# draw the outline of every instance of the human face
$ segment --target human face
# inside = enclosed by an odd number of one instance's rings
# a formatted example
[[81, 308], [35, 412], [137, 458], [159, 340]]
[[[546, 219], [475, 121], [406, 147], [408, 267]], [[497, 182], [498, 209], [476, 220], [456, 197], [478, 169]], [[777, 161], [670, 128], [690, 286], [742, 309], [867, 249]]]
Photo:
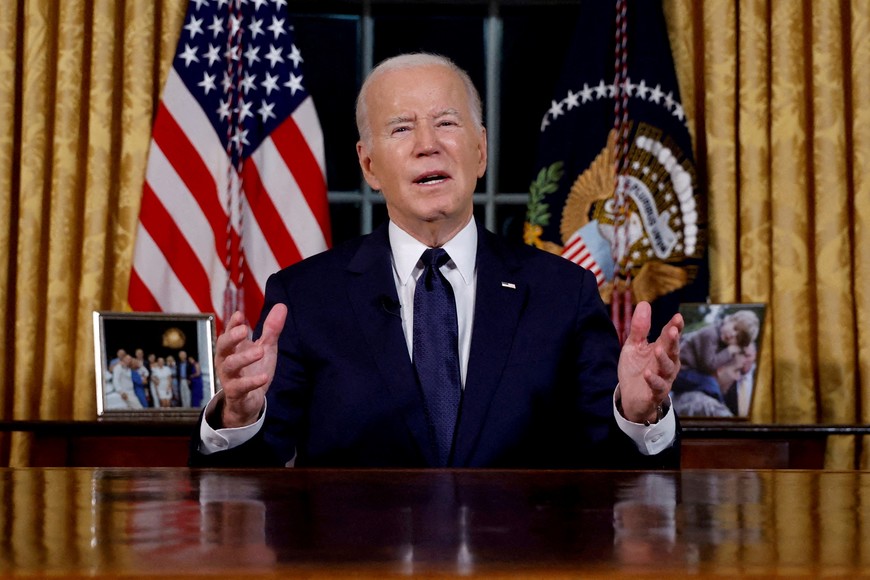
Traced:
[[737, 345], [737, 333], [734, 322], [726, 319], [720, 327], [720, 340], [727, 345]]
[[383, 193], [390, 218], [396, 225], [420, 241], [430, 246], [440, 246], [451, 238], [468, 223], [472, 214], [472, 198], [478, 177], [482, 177], [486, 168], [486, 131], [474, 123], [465, 86], [457, 75], [447, 67], [436, 65], [418, 67], [396, 69], [383, 72], [372, 82], [366, 97], [371, 140], [356, 144], [360, 165], [369, 186]]

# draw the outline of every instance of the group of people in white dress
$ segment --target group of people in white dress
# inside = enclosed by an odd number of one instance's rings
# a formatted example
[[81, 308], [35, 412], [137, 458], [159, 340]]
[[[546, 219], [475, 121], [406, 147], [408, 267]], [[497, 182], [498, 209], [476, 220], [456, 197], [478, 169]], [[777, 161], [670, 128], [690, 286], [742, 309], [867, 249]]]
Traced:
[[151, 354], [146, 358], [141, 347], [131, 355], [123, 349], [118, 350], [115, 357], [110, 360], [105, 371], [105, 410], [135, 410], [151, 408], [200, 408], [203, 403], [203, 382], [200, 364], [184, 350], [178, 351], [178, 361], [171, 355], [164, 357]]

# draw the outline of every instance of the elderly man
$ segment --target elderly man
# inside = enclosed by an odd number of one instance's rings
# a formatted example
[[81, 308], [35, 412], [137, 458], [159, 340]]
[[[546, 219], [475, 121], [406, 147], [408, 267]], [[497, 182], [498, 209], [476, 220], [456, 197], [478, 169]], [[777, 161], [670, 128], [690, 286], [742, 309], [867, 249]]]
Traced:
[[414, 53], [382, 62], [364, 82], [357, 102], [358, 160], [367, 183], [384, 195], [390, 220], [374, 232], [274, 274], [267, 285], [263, 316], [253, 340], [237, 312], [216, 345], [215, 369], [224, 389], [207, 405], [191, 455], [191, 465], [272, 465], [372, 467], [672, 467], [679, 464], [678, 428], [667, 397], [679, 367], [679, 336], [684, 322], [676, 314], [653, 344], [648, 343], [650, 306], [638, 304], [627, 343], [621, 350], [592, 274], [568, 261], [521, 244], [511, 244], [486, 231], [473, 219], [473, 191], [487, 164], [487, 142], [479, 95], [465, 72], [443, 57]]

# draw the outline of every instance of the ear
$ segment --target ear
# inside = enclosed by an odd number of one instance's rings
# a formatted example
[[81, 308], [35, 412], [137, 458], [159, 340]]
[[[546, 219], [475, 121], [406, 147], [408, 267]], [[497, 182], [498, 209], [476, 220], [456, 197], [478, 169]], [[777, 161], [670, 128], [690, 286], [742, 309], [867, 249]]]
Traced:
[[478, 178], [482, 178], [486, 170], [487, 162], [487, 136], [485, 128], [481, 128], [479, 140], [478, 144], [479, 154]]
[[379, 180], [376, 176], [373, 170], [373, 161], [366, 146], [361, 139], [357, 144], [357, 149], [358, 161], [366, 181], [372, 189], [378, 191], [381, 189]]

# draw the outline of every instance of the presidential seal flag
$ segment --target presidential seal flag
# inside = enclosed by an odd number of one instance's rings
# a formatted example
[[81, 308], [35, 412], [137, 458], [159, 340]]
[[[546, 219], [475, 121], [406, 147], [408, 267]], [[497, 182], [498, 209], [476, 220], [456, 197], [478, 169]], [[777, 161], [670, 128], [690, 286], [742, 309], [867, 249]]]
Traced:
[[549, 109], [541, 117], [539, 152], [531, 185], [525, 230], [525, 242], [567, 258], [595, 273], [603, 299], [615, 307], [618, 299], [626, 300], [626, 315], [621, 306], [613, 309], [615, 323], [629, 319], [631, 302], [655, 301], [653, 329], [661, 328], [683, 301], [706, 301], [708, 286], [706, 259], [706, 219], [696, 173], [686, 116], [681, 103], [660, 0], [601, 0], [582, 4], [579, 22]]
[[256, 321], [262, 305], [266, 280], [271, 273], [325, 249], [331, 243], [322, 132], [303, 72], [304, 59], [287, 16], [287, 0], [191, 0], [155, 119], [140, 212], [128, 298], [133, 311], [214, 312], [219, 325], [236, 309], [243, 311], [249, 321]]

